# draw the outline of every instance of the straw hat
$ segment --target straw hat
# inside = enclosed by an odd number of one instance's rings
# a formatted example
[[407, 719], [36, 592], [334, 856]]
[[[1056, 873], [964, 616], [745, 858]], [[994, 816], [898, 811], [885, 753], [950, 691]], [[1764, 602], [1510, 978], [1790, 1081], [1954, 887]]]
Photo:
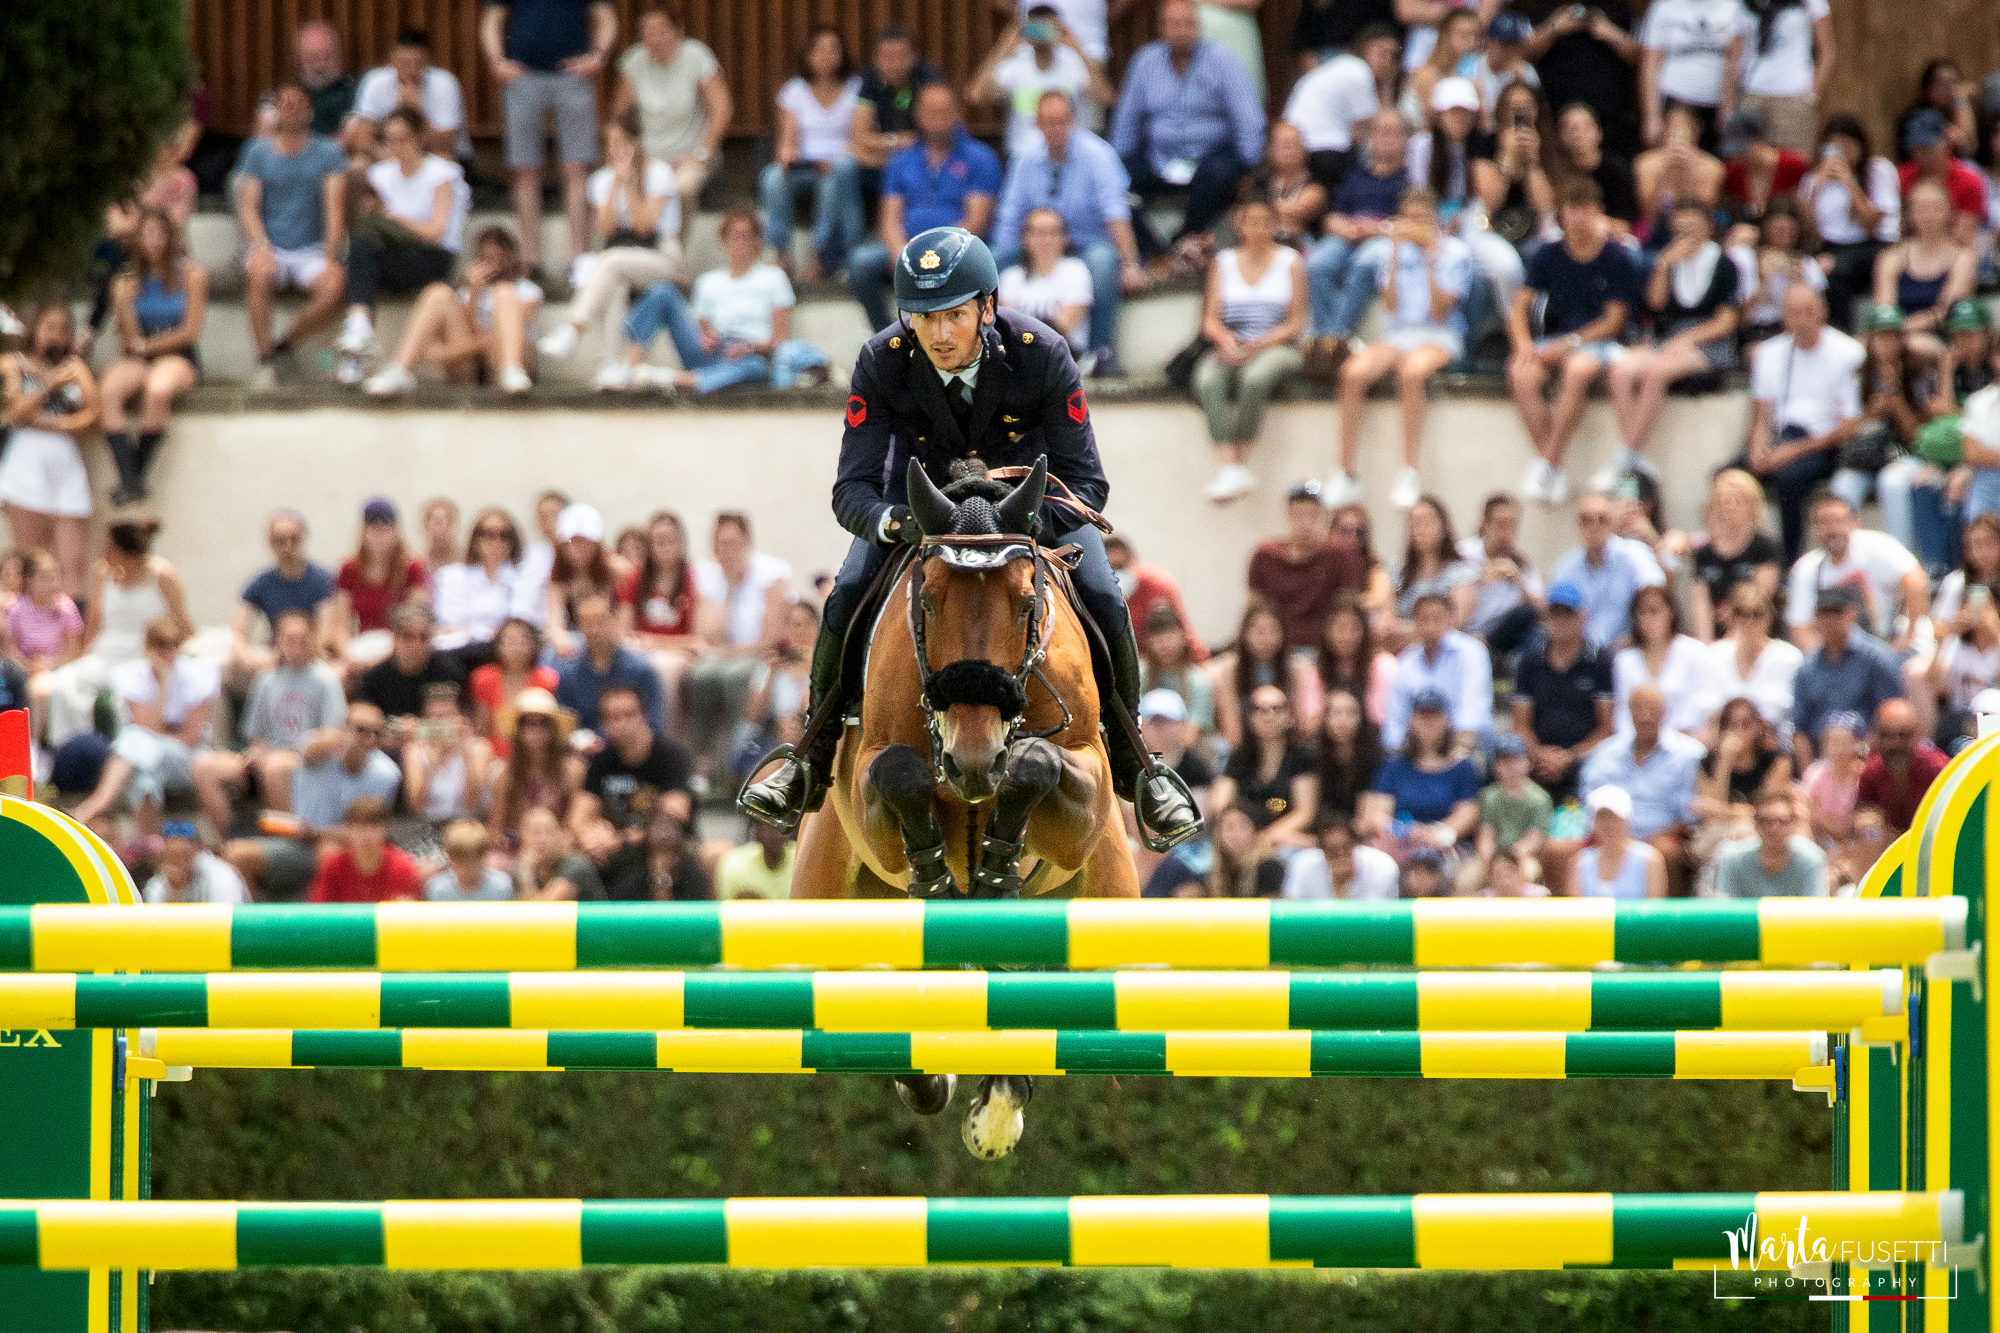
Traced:
[[516, 697], [510, 708], [502, 711], [512, 715], [503, 719], [502, 734], [511, 738], [517, 729], [521, 718], [530, 715], [548, 717], [555, 726], [557, 745], [565, 744], [576, 723], [576, 717], [572, 711], [562, 707], [548, 690], [532, 686], [522, 690]]

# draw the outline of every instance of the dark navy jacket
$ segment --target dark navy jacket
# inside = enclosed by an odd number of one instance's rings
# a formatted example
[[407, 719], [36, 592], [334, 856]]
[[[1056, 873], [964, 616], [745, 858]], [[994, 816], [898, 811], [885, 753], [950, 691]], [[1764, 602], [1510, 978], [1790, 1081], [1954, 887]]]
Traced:
[[[946, 398], [942, 380], [914, 338], [897, 324], [873, 336], [860, 352], [852, 378], [832, 507], [843, 529], [874, 541], [885, 510], [906, 502], [905, 476], [908, 458], [916, 456], [936, 485], [946, 485], [952, 460], [976, 456], [988, 467], [1030, 466], [1046, 453], [1050, 475], [1063, 481], [1081, 502], [1101, 512], [1109, 495], [1079, 375], [1065, 338], [1044, 324], [1015, 310], [1001, 308], [984, 333], [985, 346], [973, 394], [968, 440], [962, 437]], [[1072, 512], [1044, 506], [1042, 535], [1049, 538], [1079, 526]]]

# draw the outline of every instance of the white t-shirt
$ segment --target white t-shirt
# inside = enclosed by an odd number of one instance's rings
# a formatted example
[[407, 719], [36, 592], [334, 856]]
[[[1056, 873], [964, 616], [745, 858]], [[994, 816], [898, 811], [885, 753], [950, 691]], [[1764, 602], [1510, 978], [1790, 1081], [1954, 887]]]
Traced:
[[163, 874], [157, 873], [145, 884], [143, 892], [144, 902], [155, 905], [166, 903], [237, 904], [250, 902], [246, 886], [240, 874], [226, 861], [210, 852], [202, 851], [197, 853], [188, 886], [177, 895], [172, 891]]
[[861, 81], [856, 75], [850, 78], [831, 107], [822, 106], [814, 96], [810, 86], [803, 78], [793, 77], [781, 87], [776, 98], [777, 106], [791, 113], [800, 128], [799, 158], [808, 162], [833, 162], [845, 154]]
[[[1856, 244], [1869, 238], [1869, 233], [1856, 221], [1850, 191], [1842, 184], [1826, 179], [1808, 197], [1818, 235], [1830, 245]], [[1899, 174], [1894, 164], [1884, 157], [1873, 157], [1867, 163], [1859, 178], [1869, 200], [1882, 213], [1874, 230], [1874, 239], [1890, 245], [1900, 238], [1901, 191]]]
[[[1368, 845], [1356, 845], [1352, 853], [1354, 877], [1340, 889], [1339, 898], [1356, 901], [1385, 901], [1399, 898], [1399, 876], [1395, 860], [1386, 853]], [[1299, 851], [1287, 861], [1280, 897], [1287, 900], [1328, 900], [1335, 897], [1326, 855], [1316, 847]]]
[[[168, 728], [178, 728], [197, 707], [220, 694], [220, 668], [216, 662], [183, 656], [176, 659], [167, 682], [167, 696], [162, 709], [162, 720]], [[149, 660], [143, 658], [115, 666], [109, 674], [110, 689], [126, 705], [155, 706], [159, 701], [160, 687]]]
[[1641, 24], [1640, 37], [1645, 48], [1664, 52], [1659, 78], [1664, 97], [1704, 107], [1715, 107], [1721, 102], [1727, 47], [1741, 24], [1744, 11], [1738, 0], [1653, 0]]
[[[454, 155], [461, 160], [470, 159], [473, 150], [465, 119], [463, 91], [459, 79], [449, 71], [433, 65], [426, 67], [420, 99], [422, 112], [433, 131], [457, 131], [454, 143]], [[389, 65], [367, 71], [357, 86], [352, 115], [378, 124], [400, 104], [397, 71]]]
[[1970, 709], [1974, 698], [1983, 691], [2000, 683], [2000, 641], [1982, 652], [1971, 641], [1953, 636], [1946, 639], [1938, 651], [1938, 659], [1946, 679], [1946, 694], [1953, 708], [1963, 710]]
[[[1811, 290], [1824, 292], [1826, 288], [1826, 272], [1810, 257], [1803, 258], [1794, 271], [1767, 276], [1760, 274], [1758, 252], [1749, 245], [1730, 248], [1728, 252], [1739, 273], [1739, 301], [1744, 303], [1741, 315], [1745, 326], [1767, 325], [1781, 323], [1783, 302], [1793, 281], [1798, 281]], [[1758, 297], [1754, 305], [1747, 304], [1752, 296]]]
[[698, 594], [723, 610], [725, 627], [729, 644], [738, 646], [757, 642], [762, 637], [767, 591], [775, 583], [788, 583], [792, 576], [792, 567], [784, 559], [761, 552], [753, 552], [745, 579], [732, 589], [720, 564], [712, 560], [696, 562], [692, 572]]
[[1968, 397], [1963, 407], [1960, 420], [1961, 433], [1989, 448], [2000, 449], [2000, 385], [1993, 385], [1978, 391]]
[[1788, 582], [1787, 624], [1798, 628], [1813, 623], [1817, 591], [1844, 585], [1856, 588], [1865, 600], [1860, 622], [1863, 628], [1879, 637], [1890, 638], [1901, 601], [1899, 580], [1919, 566], [1915, 556], [1887, 532], [1859, 528], [1849, 536], [1846, 558], [1836, 564], [1825, 549], [1807, 551], [1793, 567]]
[[993, 77], [997, 85], [1009, 92], [1006, 149], [1009, 156], [1016, 156], [1043, 146], [1044, 141], [1036, 123], [1036, 108], [1042, 93], [1052, 90], [1069, 92], [1080, 104], [1089, 87], [1089, 73], [1082, 57], [1067, 45], [1055, 46], [1050, 67], [1046, 71], [1037, 64], [1033, 44], [1024, 42], [996, 66]]
[[1735, 641], [1726, 638], [1710, 645], [1712, 676], [1715, 688], [1714, 707], [1717, 711], [1733, 698], [1743, 697], [1753, 701], [1762, 716], [1775, 727], [1789, 722], [1794, 702], [1794, 680], [1803, 662], [1802, 651], [1783, 637], [1769, 638], [1747, 676], [1738, 672]]
[[1783, 334], [1762, 343], [1754, 354], [1751, 387], [1754, 400], [1771, 405], [1773, 444], [1785, 426], [1800, 426], [1816, 437], [1830, 432], [1842, 422], [1861, 415], [1859, 370], [1865, 358], [1865, 349], [1857, 340], [1831, 327], [1823, 329], [1811, 350], [1797, 348], [1791, 334]]
[[1614, 727], [1623, 734], [1633, 731], [1629, 710], [1629, 697], [1638, 686], [1651, 683], [1659, 689], [1667, 704], [1666, 726], [1672, 730], [1692, 733], [1704, 727], [1718, 705], [1710, 647], [1688, 635], [1678, 635], [1671, 640], [1660, 673], [1655, 677], [1648, 669], [1644, 654], [1636, 645], [1619, 651], [1613, 661]]
[[459, 250], [470, 206], [470, 193], [459, 165], [435, 155], [425, 155], [414, 176], [405, 176], [395, 159], [385, 159], [374, 164], [366, 173], [368, 182], [381, 200], [389, 216], [405, 222], [429, 223], [432, 219], [436, 191], [442, 184], [451, 186], [449, 223], [438, 245], [453, 254]]
[[708, 322], [724, 340], [760, 343], [770, 340], [775, 310], [791, 308], [795, 303], [794, 293], [783, 271], [773, 265], [759, 263], [752, 266], [741, 278], [733, 277], [727, 268], [713, 269], [699, 276], [693, 288], [693, 314]]
[[1767, 97], [1795, 97], [1811, 94], [1814, 70], [1812, 32], [1814, 23], [1831, 15], [1828, 0], [1805, 0], [1800, 4], [1781, 8], [1773, 19], [1769, 46], [1759, 51], [1759, 20], [1746, 9], [1741, 12], [1740, 28], [1744, 41], [1741, 76], [1745, 93]]
[[1380, 112], [1381, 107], [1373, 72], [1363, 60], [1349, 52], [1332, 58], [1297, 81], [1286, 104], [1282, 118], [1300, 130], [1309, 152], [1352, 148], [1354, 125]]
[[1019, 0], [1019, 12], [1025, 18], [1029, 10], [1044, 3], [1057, 10], [1060, 20], [1075, 36], [1082, 47], [1094, 60], [1103, 61], [1108, 55], [1108, 29], [1106, 0]]
[[[491, 330], [494, 289], [490, 286], [481, 291], [473, 312], [474, 324], [482, 331]], [[512, 284], [519, 302], [525, 307], [539, 307], [544, 299], [543, 290], [531, 279], [521, 278]], [[527, 326], [531, 329], [539, 312], [536, 308], [528, 313]], [[470, 299], [470, 289], [460, 288], [461, 299]]]
[[[675, 173], [668, 163], [655, 158], [647, 160], [643, 177], [643, 188], [647, 199], [664, 199], [656, 226], [656, 242], [678, 241], [681, 225], [681, 205]], [[615, 217], [620, 228], [632, 228], [632, 220], [626, 191], [617, 185], [616, 171], [608, 165], [591, 174], [586, 186], [588, 200], [593, 209], [601, 208], [615, 197]]]
[[[1090, 274], [1082, 259], [1066, 255], [1045, 277], [1030, 276], [1022, 264], [1012, 265], [1001, 274], [998, 295], [999, 304], [1017, 310], [1046, 322], [1063, 307], [1080, 305], [1087, 308], [1093, 304], [1094, 296]], [[1080, 352], [1087, 348], [1089, 320], [1082, 317], [1066, 335], [1073, 349]]]

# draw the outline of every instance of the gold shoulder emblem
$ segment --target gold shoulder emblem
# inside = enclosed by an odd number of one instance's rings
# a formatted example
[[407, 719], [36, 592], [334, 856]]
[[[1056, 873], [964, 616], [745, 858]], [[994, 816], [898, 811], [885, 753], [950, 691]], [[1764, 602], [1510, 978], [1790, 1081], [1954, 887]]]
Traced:
[[918, 262], [919, 267], [926, 270], [932, 270], [937, 268], [941, 262], [939, 255], [933, 250], [927, 250], [920, 258]]
[[1025, 344], [1032, 344], [1034, 341], [1034, 334], [1030, 331], [1023, 331], [1021, 335], [1021, 341]]
[[889, 345], [891, 349], [899, 349], [901, 342], [900, 336], [893, 336], [889, 341]]
[[1003, 413], [1002, 416], [1003, 422], [1010, 423], [1018, 423], [1019, 418], [1011, 415], [1007, 415]]

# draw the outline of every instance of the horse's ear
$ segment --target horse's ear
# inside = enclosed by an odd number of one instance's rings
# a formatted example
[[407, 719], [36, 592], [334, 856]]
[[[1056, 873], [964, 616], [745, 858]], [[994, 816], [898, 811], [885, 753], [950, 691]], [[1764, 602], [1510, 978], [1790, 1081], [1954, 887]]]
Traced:
[[1033, 469], [997, 506], [1000, 530], [1004, 533], [1036, 536], [1040, 511], [1045, 497], [1047, 482], [1047, 457], [1041, 454], [1037, 459]]
[[928, 537], [949, 533], [956, 507], [953, 501], [934, 485], [918, 461], [913, 457], [908, 464], [906, 487], [913, 518], [920, 532]]

